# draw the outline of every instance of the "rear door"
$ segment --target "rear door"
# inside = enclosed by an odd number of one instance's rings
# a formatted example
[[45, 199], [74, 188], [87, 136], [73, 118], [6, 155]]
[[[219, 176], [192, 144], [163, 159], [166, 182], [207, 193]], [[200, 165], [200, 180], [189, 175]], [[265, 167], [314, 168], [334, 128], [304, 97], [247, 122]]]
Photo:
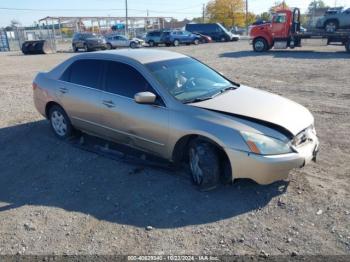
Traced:
[[94, 133], [99, 133], [103, 130], [101, 127], [101, 111], [102, 107], [100, 102], [102, 97], [101, 82], [103, 61], [91, 59], [82, 59], [74, 62], [71, 65], [64, 73], [59, 81], [57, 93], [60, 103], [68, 114], [73, 125], [81, 129]]
[[[119, 62], [109, 61], [107, 63], [104, 77], [105, 81], [105, 91], [102, 98], [104, 105], [102, 112], [104, 124], [108, 136], [123, 143], [160, 155], [164, 152], [164, 147], [167, 142], [168, 136], [168, 128], [169, 112], [161, 98], [151, 86], [144, 76], [133, 67], [124, 63]], [[157, 95], [157, 105], [139, 104], [134, 101], [134, 94], [145, 91], [150, 91]]]

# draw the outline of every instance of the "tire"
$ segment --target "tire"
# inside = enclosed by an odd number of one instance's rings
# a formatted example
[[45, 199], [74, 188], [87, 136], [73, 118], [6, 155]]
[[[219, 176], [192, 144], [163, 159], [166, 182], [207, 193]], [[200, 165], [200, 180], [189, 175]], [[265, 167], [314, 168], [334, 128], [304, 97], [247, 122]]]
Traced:
[[179, 40], [175, 39], [173, 42], [174, 47], [175, 46], [179, 46], [180, 43]]
[[325, 31], [329, 33], [333, 33], [334, 32], [338, 29], [339, 25], [338, 21], [334, 20], [328, 20], [330, 21], [326, 21], [324, 27]]
[[199, 44], [199, 40], [197, 39], [195, 39], [193, 43], [194, 45], [198, 45]]
[[197, 185], [201, 191], [206, 191], [211, 190], [217, 187], [219, 183], [220, 179], [220, 161], [218, 152], [215, 147], [211, 144], [207, 142], [200, 139], [196, 139], [191, 141], [189, 147], [189, 165], [193, 183]]
[[129, 46], [129, 47], [133, 49], [137, 48], [137, 44], [135, 42], [131, 42]]
[[155, 42], [152, 40], [151, 39], [148, 43], [150, 47], [154, 47], [155, 46]]
[[269, 48], [267, 41], [263, 38], [258, 38], [254, 40], [253, 44], [253, 48], [255, 52], [264, 52], [270, 49]]
[[106, 44], [106, 49], [109, 50], [111, 50], [113, 48], [111, 44], [109, 43]]
[[85, 43], [83, 48], [85, 52], [89, 52], [90, 51], [86, 43]]
[[226, 37], [221, 37], [220, 40], [222, 42], [226, 42], [227, 41]]
[[348, 40], [345, 44], [346, 51], [349, 53], [350, 53], [350, 40]]
[[49, 118], [51, 127], [55, 135], [60, 139], [66, 139], [72, 136], [73, 134], [73, 126], [72, 126], [69, 118], [63, 109], [63, 108], [57, 105], [54, 105], [50, 108], [49, 113]]

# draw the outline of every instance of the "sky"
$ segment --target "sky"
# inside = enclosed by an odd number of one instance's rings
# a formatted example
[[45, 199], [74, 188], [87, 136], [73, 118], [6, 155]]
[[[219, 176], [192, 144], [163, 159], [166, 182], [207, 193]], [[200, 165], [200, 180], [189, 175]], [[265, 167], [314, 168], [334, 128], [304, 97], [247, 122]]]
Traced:
[[[11, 20], [15, 19], [25, 26], [34, 24], [34, 22], [46, 16], [125, 16], [125, 0], [59, 0], [55, 1], [45, 0], [0, 0], [0, 27], [9, 25]], [[167, 16], [179, 19], [197, 17], [201, 16], [203, 4], [207, 4], [208, 0], [128, 0], [129, 16], [146, 16], [148, 9], [149, 16]], [[249, 10], [257, 14], [267, 11], [272, 4], [277, 0], [249, 0]], [[285, 0], [289, 6], [298, 7], [305, 11], [311, 0]], [[332, 6], [336, 5], [341, 6], [350, 6], [350, 0], [324, 0], [328, 5]], [[16, 10], [8, 10], [10, 9], [18, 9]]]

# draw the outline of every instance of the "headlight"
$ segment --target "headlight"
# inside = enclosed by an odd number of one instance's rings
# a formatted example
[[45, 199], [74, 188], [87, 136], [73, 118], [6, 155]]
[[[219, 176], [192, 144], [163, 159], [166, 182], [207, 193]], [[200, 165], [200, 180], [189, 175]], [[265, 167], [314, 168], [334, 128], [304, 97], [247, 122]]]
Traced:
[[284, 154], [293, 152], [289, 144], [277, 139], [263, 135], [255, 133], [253, 133], [242, 131], [241, 134], [250, 149], [253, 153], [264, 155], [271, 155]]

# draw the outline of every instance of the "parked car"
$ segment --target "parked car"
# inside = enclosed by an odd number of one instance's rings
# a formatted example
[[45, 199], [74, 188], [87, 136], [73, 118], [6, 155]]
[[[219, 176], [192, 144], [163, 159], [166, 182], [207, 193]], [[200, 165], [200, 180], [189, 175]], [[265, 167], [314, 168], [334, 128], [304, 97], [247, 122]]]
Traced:
[[160, 41], [168, 46], [173, 45], [173, 46], [177, 46], [181, 44], [193, 44], [198, 45], [200, 42], [200, 37], [197, 35], [187, 31], [177, 30], [173, 30], [171, 31], [163, 31]]
[[191, 24], [186, 24], [185, 29], [190, 32], [194, 32], [202, 34], [209, 36], [215, 41], [225, 42], [226, 41], [237, 41], [241, 38], [239, 37], [241, 36], [233, 34], [230, 32], [224, 27], [219, 23], [189, 23]]
[[350, 28], [350, 8], [342, 11], [332, 11], [327, 13], [317, 21], [316, 27], [321, 29], [325, 29], [328, 32], [333, 32], [337, 30], [338, 29], [345, 29]]
[[231, 31], [232, 34], [239, 35], [241, 36], [246, 34], [247, 32], [246, 28], [241, 28], [236, 26], [232, 28]]
[[119, 47], [123, 47], [138, 48], [143, 46], [144, 42], [142, 39], [135, 38], [129, 39], [125, 36], [121, 35], [110, 34], [112, 35], [107, 35], [105, 36], [106, 40], [106, 45], [107, 49], [114, 49]]
[[73, 36], [72, 43], [72, 47], [74, 52], [76, 52], [80, 49], [82, 49], [85, 51], [91, 51], [101, 49], [103, 50], [107, 48], [105, 38], [101, 35], [100, 35], [93, 33], [75, 33]]
[[199, 37], [200, 44], [201, 43], [212, 43], [213, 41], [211, 37], [209, 36], [194, 32], [196, 33], [193, 33]]
[[152, 31], [147, 33], [145, 41], [148, 45], [152, 47], [162, 43], [161, 40], [162, 31]]
[[179, 53], [153, 49], [124, 49], [124, 50], [88, 53], [71, 57], [49, 72], [40, 72], [33, 81], [34, 102], [37, 109], [44, 117], [49, 119], [52, 130], [59, 139], [67, 139], [78, 129], [91, 134], [149, 152], [174, 162], [188, 161], [193, 181], [203, 189], [214, 188], [220, 180], [228, 182], [240, 178], [250, 178], [261, 184], [267, 184], [286, 178], [291, 169], [301, 167], [316, 159], [319, 144], [314, 127], [314, 118], [306, 108], [285, 98], [234, 82], [197, 60]]

